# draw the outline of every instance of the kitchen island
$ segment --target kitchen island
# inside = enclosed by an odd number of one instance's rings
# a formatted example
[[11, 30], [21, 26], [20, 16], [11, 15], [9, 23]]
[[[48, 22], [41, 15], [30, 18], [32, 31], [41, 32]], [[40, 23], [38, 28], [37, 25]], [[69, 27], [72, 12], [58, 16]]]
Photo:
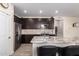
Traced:
[[33, 55], [32, 53], [33, 56], [37, 56], [37, 47], [48, 45], [56, 46], [60, 47], [64, 47], [72, 45], [79, 45], [79, 40], [77, 38], [74, 42], [74, 39], [70, 40], [57, 37], [53, 36], [34, 36], [31, 42], [32, 44], [32, 51]]

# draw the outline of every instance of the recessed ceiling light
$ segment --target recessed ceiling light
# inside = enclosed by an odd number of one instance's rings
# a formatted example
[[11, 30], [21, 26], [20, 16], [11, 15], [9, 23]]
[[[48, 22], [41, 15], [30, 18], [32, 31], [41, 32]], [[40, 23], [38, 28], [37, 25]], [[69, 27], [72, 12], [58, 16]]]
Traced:
[[27, 13], [27, 10], [24, 10], [24, 13]]
[[40, 14], [44, 13], [42, 12], [44, 11], [40, 10]]
[[56, 15], [59, 11], [57, 10], [55, 11]]

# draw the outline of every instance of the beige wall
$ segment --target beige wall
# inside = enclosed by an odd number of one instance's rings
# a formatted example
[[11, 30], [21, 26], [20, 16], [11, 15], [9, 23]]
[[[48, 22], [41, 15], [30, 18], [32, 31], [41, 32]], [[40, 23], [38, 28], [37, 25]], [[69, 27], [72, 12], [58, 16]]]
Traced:
[[[79, 22], [79, 17], [65, 17], [65, 16], [61, 16], [61, 17], [55, 17], [56, 20], [62, 20], [62, 22], [63, 24], [59, 24], [61, 25], [60, 28], [62, 28], [61, 26], [63, 26], [63, 30], [61, 32], [63, 31], [63, 38], [65, 39], [66, 37], [67, 39], [75, 39], [75, 38], [79, 38], [79, 28], [78, 27], [77, 28], [76, 27], [73, 27], [73, 23], [75, 23], [75, 22]], [[57, 23], [56, 23], [57, 26]], [[60, 35], [60, 32], [59, 35]], [[59, 27], [59, 26], [58, 27]]]
[[79, 22], [79, 18], [75, 17], [64, 17], [63, 20], [64, 20], [63, 33], [65, 38], [70, 38], [79, 37], [79, 28], [76, 28], [72, 26], [74, 24], [72, 23]]
[[10, 45], [11, 49], [10, 50], [11, 54], [14, 53], [14, 8], [12, 4], [9, 4], [9, 8], [7, 9], [3, 8], [0, 4], [0, 12], [2, 12], [8, 14], [10, 16], [11, 22], [10, 27], [11, 25], [10, 32], [11, 40]]

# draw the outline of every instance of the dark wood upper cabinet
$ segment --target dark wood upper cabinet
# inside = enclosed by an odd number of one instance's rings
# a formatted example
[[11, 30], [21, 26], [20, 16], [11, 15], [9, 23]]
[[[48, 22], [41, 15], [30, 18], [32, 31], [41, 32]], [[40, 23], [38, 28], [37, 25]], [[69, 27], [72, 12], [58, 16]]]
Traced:
[[22, 24], [22, 22], [21, 18], [18, 17], [14, 15], [14, 22], [16, 22]]
[[42, 29], [43, 26], [45, 29], [53, 29], [54, 25], [54, 19], [48, 18], [22, 18], [22, 29]]

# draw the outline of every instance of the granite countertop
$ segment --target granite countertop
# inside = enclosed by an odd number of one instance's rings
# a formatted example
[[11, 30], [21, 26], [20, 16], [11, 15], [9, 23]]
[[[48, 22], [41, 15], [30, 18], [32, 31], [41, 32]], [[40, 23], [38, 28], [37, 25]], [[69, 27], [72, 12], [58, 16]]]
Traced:
[[43, 43], [56, 44], [71, 45], [79, 45], [79, 40], [74, 40], [76, 39], [71, 40], [66, 38], [61, 38], [52, 36], [48, 37], [50, 36], [34, 36], [31, 42], [31, 43], [36, 44], [41, 43], [39, 44]]

